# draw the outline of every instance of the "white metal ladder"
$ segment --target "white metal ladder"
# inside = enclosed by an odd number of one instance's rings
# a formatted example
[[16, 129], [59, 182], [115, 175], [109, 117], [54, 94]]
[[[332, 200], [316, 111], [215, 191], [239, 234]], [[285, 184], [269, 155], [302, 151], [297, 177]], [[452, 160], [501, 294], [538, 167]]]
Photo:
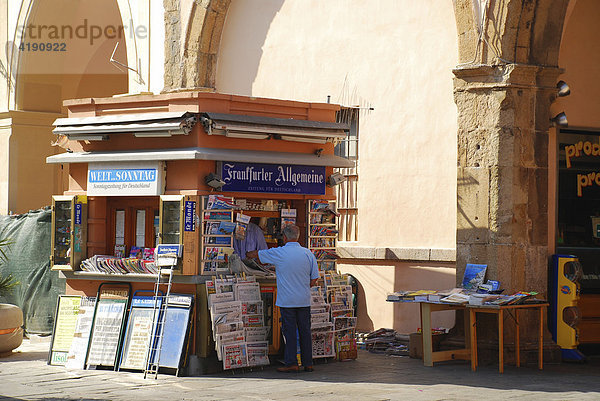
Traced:
[[[160, 357], [162, 349], [162, 344], [164, 336], [164, 331], [170, 293], [172, 284], [173, 272], [177, 259], [176, 256], [171, 266], [167, 267], [160, 266], [156, 281], [154, 286], [152, 334], [156, 333], [156, 337], [151, 335], [146, 357], [146, 365], [144, 373], [144, 378], [153, 375], [155, 380], [157, 378], [159, 369]], [[160, 295], [162, 287], [166, 286], [166, 291], [163, 292], [164, 295]]]

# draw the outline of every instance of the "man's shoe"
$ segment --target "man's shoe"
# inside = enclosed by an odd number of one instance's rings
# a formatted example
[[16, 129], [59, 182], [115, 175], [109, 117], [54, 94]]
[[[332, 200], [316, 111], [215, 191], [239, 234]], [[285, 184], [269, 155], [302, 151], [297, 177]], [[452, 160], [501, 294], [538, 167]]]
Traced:
[[304, 369], [305, 372], [313, 372], [314, 370], [313, 366], [305, 366]]
[[277, 368], [277, 371], [280, 372], [287, 373], [294, 372], [298, 372], [299, 370], [298, 366], [296, 365], [291, 365], [289, 366], [281, 367]]

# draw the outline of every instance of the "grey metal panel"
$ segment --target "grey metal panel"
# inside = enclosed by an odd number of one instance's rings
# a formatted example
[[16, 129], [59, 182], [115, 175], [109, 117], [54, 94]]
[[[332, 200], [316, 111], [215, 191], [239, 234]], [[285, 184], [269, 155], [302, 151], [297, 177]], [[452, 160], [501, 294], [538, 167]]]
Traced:
[[96, 124], [107, 124], [133, 122], [137, 122], [172, 119], [179, 119], [185, 117], [193, 116], [195, 113], [187, 112], [157, 112], [155, 113], [146, 113], [126, 114], [110, 115], [86, 117], [74, 118], [59, 118], [53, 122], [53, 126], [60, 126], [89, 125]]
[[64, 153], [47, 157], [47, 163], [79, 163], [125, 161], [142, 161], [159, 160], [163, 161], [176, 160], [205, 160], [277, 164], [288, 164], [326, 166], [341, 168], [354, 166], [352, 161], [333, 155], [324, 155], [318, 156], [313, 154], [248, 150], [209, 148], [184, 148], [180, 149], [170, 149], [105, 152], [86, 152]]
[[343, 130], [348, 131], [350, 127], [349, 124], [341, 123], [326, 122], [303, 120], [279, 118], [256, 116], [239, 115], [207, 112], [200, 115], [219, 123], [233, 122], [262, 125], [271, 125], [311, 129], [312, 128], [320, 129]]
[[117, 124], [87, 125], [65, 126], [60, 126], [54, 129], [53, 133], [58, 135], [85, 134], [97, 134], [120, 133], [127, 132], [129, 133], [155, 131], [171, 131], [175, 134], [184, 134], [183, 130], [180, 128], [181, 120], [175, 121], [141, 123], [143, 122], [124, 124]]

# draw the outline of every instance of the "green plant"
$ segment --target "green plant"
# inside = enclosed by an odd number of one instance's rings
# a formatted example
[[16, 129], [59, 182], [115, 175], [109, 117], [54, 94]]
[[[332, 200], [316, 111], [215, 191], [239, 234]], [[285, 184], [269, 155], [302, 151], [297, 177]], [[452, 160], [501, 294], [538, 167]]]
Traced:
[[8, 238], [3, 238], [5, 239], [0, 239], [0, 262], [7, 260], [7, 256], [6, 249], [9, 248], [12, 243]]
[[20, 284], [20, 282], [15, 280], [10, 273], [8, 276], [4, 277], [0, 274], [0, 296], [2, 296], [9, 295], [16, 286]]
[[[0, 296], [9, 295], [16, 286], [20, 284], [20, 282], [14, 279], [11, 274], [4, 276], [0, 272]], [[1, 263], [7, 260], [7, 248], [9, 248], [12, 243], [10, 240], [5, 238], [6, 239], [0, 239], [0, 263]]]

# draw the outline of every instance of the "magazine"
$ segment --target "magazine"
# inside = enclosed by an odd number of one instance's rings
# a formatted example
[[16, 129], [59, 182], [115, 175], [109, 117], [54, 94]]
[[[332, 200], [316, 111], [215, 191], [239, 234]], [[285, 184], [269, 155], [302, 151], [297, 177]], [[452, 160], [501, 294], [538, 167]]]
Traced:
[[135, 246], [132, 246], [130, 250], [130, 254], [129, 256], [130, 258], [143, 259], [143, 256], [144, 248], [139, 247]]
[[483, 284], [487, 267], [487, 265], [475, 264], [467, 264], [464, 273], [462, 283], [462, 288], [469, 290], [477, 290], [480, 285]]

